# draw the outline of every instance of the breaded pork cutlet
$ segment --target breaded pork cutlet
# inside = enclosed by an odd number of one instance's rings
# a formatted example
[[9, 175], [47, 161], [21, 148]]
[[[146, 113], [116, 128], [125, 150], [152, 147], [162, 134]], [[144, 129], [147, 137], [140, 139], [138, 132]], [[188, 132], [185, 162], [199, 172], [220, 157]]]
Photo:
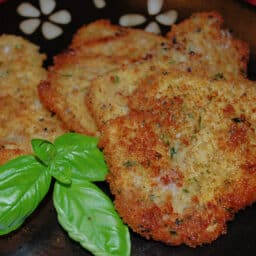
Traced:
[[136, 232], [147, 238], [152, 238], [171, 245], [186, 244], [193, 247], [213, 241], [226, 232], [226, 222], [232, 219], [237, 211], [253, 203], [256, 199], [256, 131], [256, 110], [255, 106], [256, 96], [256, 86], [251, 82], [246, 80], [234, 81], [221, 81], [199, 78], [195, 76], [175, 71], [170, 72], [160, 68], [155, 70], [155, 76], [145, 81], [131, 97], [131, 110], [128, 114], [109, 121], [104, 127], [101, 142], [110, 172], [107, 178], [112, 192], [115, 197], [115, 206], [123, 220]]
[[44, 78], [47, 72], [41, 67], [43, 62], [46, 56], [38, 53], [38, 47], [32, 44], [20, 37], [9, 35], [0, 35], [0, 89], [0, 96], [12, 95], [14, 97], [19, 97], [28, 92], [24, 89], [34, 88], [39, 83], [40, 79]]
[[228, 79], [234, 79], [241, 76], [246, 76], [247, 72], [247, 67], [249, 56], [249, 49], [248, 44], [233, 37], [229, 30], [223, 28], [223, 18], [218, 12], [203, 12], [193, 14], [191, 17], [178, 24], [174, 24], [167, 36], [172, 43], [172, 46], [170, 50], [171, 61], [182, 70], [201, 74], [206, 73], [206, 75], [214, 77], [215, 76], [219, 77], [222, 76]]
[[47, 139], [52, 141], [57, 136], [63, 133], [67, 130], [62, 127], [62, 123], [40, 103], [37, 91], [37, 86], [40, 81], [46, 78], [46, 72], [42, 67], [43, 60], [45, 59], [45, 55], [39, 53], [37, 46], [19, 37], [10, 35], [2, 35], [0, 39], [0, 101], [0, 164], [1, 164], [21, 154], [30, 154], [32, 150], [30, 142], [32, 138], [38, 138]]
[[170, 65], [168, 59], [166, 60], [155, 58], [151, 60], [133, 64], [134, 65], [125, 66], [117, 70], [108, 73], [101, 77], [96, 79], [92, 82], [90, 87], [86, 96], [86, 103], [94, 119], [99, 130], [101, 130], [101, 128], [108, 120], [113, 119], [119, 116], [127, 114], [129, 111], [128, 102], [128, 98], [141, 83], [143, 84], [145, 79], [150, 80], [151, 74], [155, 75], [155, 67], [161, 67], [166, 70], [170, 69]]
[[68, 52], [58, 56], [55, 59], [55, 65], [49, 69], [48, 78], [40, 84], [38, 88], [40, 98], [48, 109], [58, 114], [58, 115], [70, 130], [91, 135], [97, 135], [97, 128], [94, 120], [84, 102], [84, 97], [92, 79], [119, 67], [121, 65], [111, 58], [102, 56], [97, 57], [95, 56], [80, 56], [79, 51], [72, 50], [72, 52]]
[[111, 71], [120, 68], [125, 64], [131, 63], [144, 57], [150, 51], [163, 42], [168, 42], [162, 37], [148, 33], [139, 30], [124, 28], [112, 25], [106, 21], [96, 21], [96, 22], [81, 28], [75, 36], [69, 50], [54, 58], [54, 64], [49, 70], [48, 76], [46, 80], [40, 84], [39, 89], [40, 98], [47, 108], [56, 113], [70, 130], [91, 135], [97, 135], [97, 129], [92, 117], [85, 104], [84, 99], [87, 89], [90, 85], [91, 80]]
[[93, 116], [99, 128], [108, 120], [128, 111], [126, 96], [130, 95], [140, 82], [145, 76], [145, 74], [150, 74], [155, 66], [164, 67], [166, 70], [175, 68], [175, 69], [195, 74], [202, 77], [208, 77], [213, 80], [224, 79], [239, 79], [246, 75], [249, 50], [247, 44], [239, 40], [233, 38], [226, 30], [222, 30], [222, 18], [218, 13], [212, 12], [207, 13], [201, 13], [195, 14], [181, 23], [174, 26], [168, 36], [171, 40], [170, 44], [164, 42], [154, 50], [150, 58], [145, 58], [145, 64], [139, 64], [132, 66], [123, 67], [122, 69], [108, 73], [94, 81], [88, 91], [85, 101]]

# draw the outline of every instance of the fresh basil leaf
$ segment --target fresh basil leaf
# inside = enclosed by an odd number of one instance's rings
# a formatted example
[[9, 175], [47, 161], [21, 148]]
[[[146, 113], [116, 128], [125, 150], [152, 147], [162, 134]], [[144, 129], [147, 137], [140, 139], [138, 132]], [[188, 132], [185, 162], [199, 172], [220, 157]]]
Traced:
[[49, 172], [55, 179], [64, 184], [70, 184], [71, 182], [71, 172], [72, 168], [69, 162], [61, 157], [58, 156], [54, 158], [54, 159], [50, 164], [48, 168]]
[[130, 238], [128, 228], [125, 226], [115, 210], [112, 201], [96, 186], [88, 181], [72, 182], [71, 186], [64, 186], [57, 182], [55, 183], [53, 201], [54, 199], [54, 205], [58, 215], [58, 221], [67, 232], [71, 238], [78, 242], [96, 256], [126, 256], [130, 255]]
[[8, 162], [0, 167], [0, 235], [6, 234], [18, 228], [24, 221], [35, 209], [47, 193], [49, 189], [51, 178], [45, 166], [38, 161], [34, 156], [22, 156]]
[[76, 133], [66, 133], [60, 136], [55, 139], [54, 144], [55, 146], [60, 147], [71, 145], [82, 146], [87, 148], [88, 149], [97, 147], [97, 146], [99, 139], [96, 137], [92, 137]]
[[85, 179], [91, 181], [104, 181], [107, 173], [107, 167], [105, 162], [103, 153], [99, 150], [97, 146], [98, 142], [98, 138], [92, 137], [87, 136], [75, 133], [68, 133], [59, 137], [53, 142], [56, 147], [58, 156], [63, 158], [71, 166], [72, 172], [72, 180], [83, 180]]
[[32, 147], [36, 156], [46, 165], [49, 165], [50, 161], [55, 157], [56, 153], [56, 149], [54, 145], [50, 142], [46, 140], [40, 139], [32, 139], [31, 141]]

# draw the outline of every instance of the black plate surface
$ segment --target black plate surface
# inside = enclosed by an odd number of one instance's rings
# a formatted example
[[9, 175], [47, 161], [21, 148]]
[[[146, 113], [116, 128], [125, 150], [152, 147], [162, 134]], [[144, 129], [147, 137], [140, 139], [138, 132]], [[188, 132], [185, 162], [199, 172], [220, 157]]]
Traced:
[[[102, 8], [97, 8], [93, 0], [78, 0], [72, 1], [68, 0], [56, 1], [56, 6], [53, 12], [64, 9], [68, 11], [72, 18], [71, 22], [60, 26], [63, 30], [63, 34], [55, 39], [47, 40], [43, 37], [40, 27], [31, 35], [26, 35], [19, 29], [19, 25], [25, 18], [16, 13], [17, 7], [23, 2], [29, 2], [39, 10], [39, 0], [28, 0], [24, 1], [10, 0], [0, 4], [0, 34], [5, 33], [20, 35], [27, 38], [36, 44], [40, 45], [41, 51], [47, 54], [48, 58], [45, 64], [46, 66], [52, 63], [52, 56], [61, 52], [67, 47], [71, 40], [73, 33], [82, 25], [101, 18], [106, 18], [117, 24], [121, 15], [129, 13], [141, 13], [147, 18], [147, 22], [154, 20], [154, 16], [147, 14], [146, 1], [128, 1], [123, 1], [105, 0], [106, 5]], [[68, 255], [87, 256], [92, 255], [77, 243], [71, 240], [58, 224], [55, 211], [52, 204], [50, 193], [49, 196], [43, 201], [39, 207], [20, 229], [6, 236], [0, 238], [0, 255], [17, 256], [49, 256]], [[228, 223], [228, 233], [222, 236], [210, 245], [199, 247], [195, 249], [184, 246], [176, 247], [166, 246], [160, 243], [146, 240], [131, 232], [132, 248], [131, 256], [208, 256], [213, 255], [224, 256], [256, 255], [256, 204], [238, 213], [233, 222]], [[256, 78], [256, 73], [255, 48], [252, 52], [249, 67], [249, 76], [252, 80]], [[203, 10], [203, 1], [194, 1], [197, 2], [193, 11], [198, 11]], [[254, 33], [254, 47], [256, 44], [256, 27], [250, 27], [248, 23], [248, 33]], [[192, 10], [191, 1], [187, 1], [188, 7], [182, 16], [186, 16]], [[256, 9], [243, 3], [239, 3], [243, 8], [252, 9], [251, 12], [256, 15]], [[108, 193], [109, 193], [106, 183], [98, 184]], [[40, 15], [41, 22], [46, 21], [49, 15]], [[167, 8], [168, 4], [179, 1], [167, 1], [163, 8]], [[225, 10], [229, 9], [222, 7], [222, 13], [225, 19]], [[231, 8], [232, 3], [238, 1], [226, 1]], [[167, 31], [167, 27], [161, 26], [163, 33]], [[202, 8], [197, 9], [202, 2]]]

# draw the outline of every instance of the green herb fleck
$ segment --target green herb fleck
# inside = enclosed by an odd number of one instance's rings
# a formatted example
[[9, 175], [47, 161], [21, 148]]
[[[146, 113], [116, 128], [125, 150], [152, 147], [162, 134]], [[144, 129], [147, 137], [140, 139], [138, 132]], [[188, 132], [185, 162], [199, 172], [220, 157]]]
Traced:
[[21, 49], [22, 47], [22, 45], [20, 44], [16, 44], [15, 47], [17, 49]]
[[169, 137], [165, 134], [161, 134], [160, 137], [160, 138], [164, 144], [168, 146], [169, 145], [170, 145]]
[[189, 190], [185, 188], [184, 188], [181, 190], [185, 193], [189, 193]]
[[202, 127], [202, 117], [200, 115], [198, 119], [198, 124], [200, 130]]
[[198, 182], [197, 178], [195, 177], [193, 177], [193, 181]]
[[8, 70], [2, 70], [4, 71], [0, 71], [0, 77], [3, 78], [9, 75], [10, 71]]
[[72, 77], [73, 75], [74, 74], [68, 73], [61, 74], [63, 73], [59, 74], [64, 77]]
[[123, 165], [124, 166], [128, 168], [128, 167], [132, 167], [136, 165], [136, 162], [134, 161], [128, 160], [124, 162]]
[[192, 113], [188, 113], [187, 115], [188, 117], [193, 119], [194, 117]]
[[199, 132], [203, 127], [202, 122], [202, 118], [200, 114], [198, 118], [196, 132]]
[[113, 79], [113, 82], [116, 84], [120, 82], [120, 77], [117, 75], [115, 75]]
[[152, 194], [149, 195], [150, 201], [155, 201], [156, 197], [156, 195]]
[[217, 73], [213, 76], [213, 80], [219, 80], [224, 79], [224, 74], [222, 73]]
[[192, 182], [194, 183], [195, 181], [197, 184], [198, 181], [196, 177], [191, 177], [193, 178], [189, 178], [189, 182], [193, 183]]
[[196, 134], [193, 134], [191, 137], [192, 140], [196, 140], [197, 137]]
[[173, 148], [172, 146], [169, 150], [169, 152], [171, 159], [173, 158], [176, 153], [177, 155], [178, 149], [174, 147]]
[[171, 58], [172, 59], [169, 59], [168, 63], [171, 64], [175, 64], [176, 61], [175, 60]]

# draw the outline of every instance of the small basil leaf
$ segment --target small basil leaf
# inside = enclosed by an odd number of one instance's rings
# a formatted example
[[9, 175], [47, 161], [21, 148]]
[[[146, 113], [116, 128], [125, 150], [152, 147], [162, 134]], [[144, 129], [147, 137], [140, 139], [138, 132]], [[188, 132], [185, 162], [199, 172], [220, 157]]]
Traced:
[[22, 156], [8, 162], [0, 167], [0, 235], [6, 234], [18, 228], [24, 221], [35, 209], [47, 193], [49, 189], [51, 178], [44, 165], [39, 162], [34, 156]]
[[68, 233], [71, 238], [78, 242], [96, 256], [126, 256], [130, 255], [130, 238], [128, 229], [122, 222], [115, 210], [112, 201], [96, 186], [88, 181], [72, 182], [73, 183], [69, 186], [62, 185], [57, 182], [55, 183], [53, 201], [54, 199], [54, 205], [57, 212], [59, 222]]
[[48, 165], [53, 158], [55, 157], [56, 153], [56, 149], [54, 145], [50, 142], [46, 140], [40, 139], [32, 139], [31, 141], [32, 147], [36, 156], [45, 164]]
[[91, 181], [104, 181], [107, 173], [107, 167], [104, 158], [103, 153], [99, 150], [97, 146], [98, 142], [98, 138], [91, 137], [75, 133], [67, 133], [57, 138], [54, 142], [59, 156], [66, 160], [72, 168], [72, 180], [78, 180], [85, 179]]
[[97, 147], [97, 146], [99, 139], [96, 137], [92, 137], [76, 133], [66, 133], [60, 136], [55, 139], [54, 144], [57, 147], [61, 147], [65, 146], [72, 145], [82, 146], [88, 149]]
[[57, 156], [54, 159], [50, 164], [48, 168], [49, 172], [55, 179], [64, 184], [70, 184], [71, 182], [71, 170], [72, 168], [68, 161], [62, 158]]

